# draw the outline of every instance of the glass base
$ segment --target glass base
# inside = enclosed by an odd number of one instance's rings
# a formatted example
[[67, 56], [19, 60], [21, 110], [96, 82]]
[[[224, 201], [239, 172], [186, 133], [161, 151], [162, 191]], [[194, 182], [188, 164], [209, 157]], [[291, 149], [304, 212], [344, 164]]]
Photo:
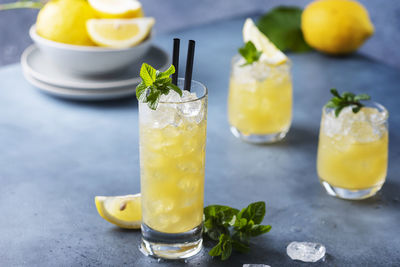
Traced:
[[139, 247], [140, 251], [145, 255], [157, 258], [168, 259], [185, 259], [193, 256], [200, 252], [202, 248], [202, 224], [196, 227], [191, 230], [184, 233], [177, 233], [175, 234], [158, 232], [143, 223], [141, 227], [142, 233], [142, 242]]
[[240, 131], [235, 127], [231, 125], [230, 129], [233, 135], [238, 138], [249, 143], [262, 144], [274, 143], [279, 141], [283, 139], [286, 135], [288, 131], [289, 130], [282, 131], [277, 133], [269, 134], [257, 135], [259, 134], [245, 134]]
[[383, 184], [383, 183], [374, 186], [366, 189], [357, 190], [353, 190], [337, 187], [335, 187], [331, 185], [327, 182], [321, 179], [320, 180], [320, 181], [322, 185], [325, 189], [329, 195], [348, 200], [359, 200], [368, 198], [374, 196], [381, 188]]

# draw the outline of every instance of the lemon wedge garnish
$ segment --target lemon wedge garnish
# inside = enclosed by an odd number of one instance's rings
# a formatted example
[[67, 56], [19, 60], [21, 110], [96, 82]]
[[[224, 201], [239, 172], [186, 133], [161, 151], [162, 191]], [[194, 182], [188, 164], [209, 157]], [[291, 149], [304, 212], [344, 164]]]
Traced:
[[266, 61], [271, 64], [276, 65], [282, 64], [287, 61], [286, 55], [282, 52], [257, 28], [252, 19], [248, 18], [245, 22], [243, 28], [243, 38], [245, 43], [251, 41], [259, 51], [262, 51]]
[[150, 17], [144, 17], [146, 18], [124, 19], [91, 19], [87, 21], [86, 25], [88, 33], [92, 41], [98, 45], [101, 46], [117, 48], [124, 48], [133, 46], [137, 45], [147, 38], [150, 33], [153, 26], [155, 22], [155, 19]]
[[134, 195], [118, 196], [113, 197], [97, 196], [95, 198], [95, 202], [97, 210], [101, 217], [102, 217], [109, 222], [114, 224], [122, 228], [133, 229], [139, 229], [141, 224], [141, 196], [139, 193]]
[[143, 17], [142, 6], [140, 2], [135, 0], [88, 0], [88, 2], [93, 9], [100, 18], [128, 18]]

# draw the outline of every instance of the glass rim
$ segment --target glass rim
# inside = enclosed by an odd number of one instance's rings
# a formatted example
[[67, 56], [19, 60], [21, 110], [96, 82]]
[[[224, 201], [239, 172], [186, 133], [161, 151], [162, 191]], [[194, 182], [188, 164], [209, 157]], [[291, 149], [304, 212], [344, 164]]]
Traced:
[[[389, 113], [387, 109], [381, 104], [377, 102], [373, 101], [368, 101], [363, 104], [364, 106], [362, 107], [370, 107], [375, 108], [380, 112], [378, 113], [384, 114], [384, 117], [381, 119], [376, 121], [375, 123], [378, 124], [384, 123], [388, 120], [389, 116]], [[333, 108], [329, 108], [324, 105], [322, 109], [323, 114], [326, 115], [328, 111], [333, 110]]]
[[[287, 57], [287, 61], [283, 63], [279, 64], [275, 65], [277, 64], [273, 64], [271, 63], [265, 62], [267, 66], [272, 67], [277, 67], [286, 65], [290, 67], [291, 69], [292, 65], [292, 62], [289, 57]], [[232, 58], [232, 64], [237, 61], [241, 58], [244, 58], [240, 55], [242, 54], [236, 53]]]
[[[191, 80], [191, 88], [193, 88], [193, 84], [197, 84], [198, 85], [204, 89], [204, 93], [200, 96], [196, 96], [198, 97], [195, 99], [186, 100], [181, 102], [171, 102], [159, 101], [159, 104], [182, 104], [194, 102], [204, 99], [208, 94], [208, 89], [205, 85], [200, 82], [195, 80]], [[178, 81], [183, 81], [186, 79], [182, 78], [178, 78]], [[181, 88], [182, 92], [184, 89]]]

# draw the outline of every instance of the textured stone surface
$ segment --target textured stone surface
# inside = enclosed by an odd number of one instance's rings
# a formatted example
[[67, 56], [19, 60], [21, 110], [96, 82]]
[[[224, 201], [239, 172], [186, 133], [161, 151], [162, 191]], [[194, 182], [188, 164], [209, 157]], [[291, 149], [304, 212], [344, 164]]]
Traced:
[[[231, 17], [240, 16], [244, 14], [261, 14], [273, 7], [280, 5], [294, 5], [303, 7], [312, 0], [253, 0], [249, 1], [237, 0], [204, 0], [200, 1], [196, 0], [146, 0], [142, 1], [146, 15], [153, 16], [157, 19], [156, 27], [157, 33], [167, 32], [171, 32], [201, 24], [210, 23]], [[385, 0], [384, 2], [375, 0], [360, 0], [370, 12], [371, 19], [375, 26], [376, 31], [373, 37], [362, 47], [361, 51], [374, 58], [400, 68], [400, 53], [395, 44], [400, 43], [400, 1], [396, 0]], [[23, 49], [28, 46], [31, 41], [27, 33], [30, 25], [34, 23], [36, 18], [37, 10], [13, 10], [9, 11], [0, 11], [0, 66], [18, 61]], [[0, 0], [0, 3], [11, 2], [15, 0]]]
[[[272, 225], [272, 230], [264, 236], [255, 238], [249, 254], [234, 254], [228, 261], [222, 262], [210, 258], [207, 254], [208, 248], [184, 266], [240, 266], [247, 263], [267, 264], [273, 266], [400, 266], [400, 197], [400, 109], [398, 105], [400, 74], [398, 70], [358, 54], [345, 58], [326, 57], [317, 53], [289, 55], [293, 63], [294, 103], [293, 125], [285, 141], [269, 146], [257, 146], [244, 143], [232, 136], [228, 129], [226, 103], [230, 61], [241, 41], [240, 31], [243, 19], [220, 23], [178, 32], [172, 35], [159, 35], [154, 42], [170, 51], [173, 37], [179, 37], [186, 41], [191, 38], [197, 40], [194, 79], [204, 82], [209, 88], [209, 111], [206, 164], [205, 204], [225, 204], [240, 208], [253, 201], [266, 200], [267, 212], [264, 222]], [[137, 105], [135, 99], [98, 103], [85, 103], [60, 100], [39, 93], [24, 80], [19, 64], [0, 69], [0, 146], [2, 150], [0, 158], [0, 266], [156, 266], [158, 261], [143, 256], [138, 250], [140, 231], [120, 230], [99, 217], [94, 204], [94, 195], [121, 195], [139, 192], [139, 174]], [[375, 100], [385, 105], [390, 113], [390, 159], [387, 180], [380, 194], [366, 201], [345, 201], [328, 196], [318, 182], [315, 165], [321, 107], [329, 97], [329, 88], [333, 87], [369, 93]], [[325, 261], [312, 264], [294, 262], [286, 254], [286, 246], [297, 239], [325, 244], [328, 254]], [[183, 266], [183, 262], [163, 262], [157, 266]]]

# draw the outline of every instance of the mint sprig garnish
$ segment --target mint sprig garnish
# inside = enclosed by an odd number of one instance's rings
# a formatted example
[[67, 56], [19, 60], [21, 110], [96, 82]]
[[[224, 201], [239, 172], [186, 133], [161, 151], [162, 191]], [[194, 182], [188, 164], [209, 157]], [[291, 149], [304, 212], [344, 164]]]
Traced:
[[172, 83], [172, 79], [169, 77], [175, 72], [175, 68], [172, 64], [166, 71], [162, 72], [154, 68], [146, 63], [143, 63], [141, 67], [140, 74], [142, 81], [137, 85], [136, 90], [136, 96], [139, 101], [148, 104], [149, 108], [155, 110], [158, 106], [159, 100], [162, 95], [168, 95], [171, 89], [177, 93], [182, 97], [182, 90], [178, 87]]
[[223, 261], [229, 258], [233, 250], [241, 252], [246, 252], [250, 250], [249, 242], [250, 238], [266, 233], [271, 230], [271, 225], [260, 225], [265, 215], [265, 202], [255, 202], [240, 211], [237, 209], [227, 206], [217, 205], [213, 205], [205, 207], [204, 212], [205, 219], [204, 222], [204, 235], [210, 239], [215, 241], [218, 243], [209, 251], [209, 255], [214, 256], [220, 256]]
[[353, 107], [352, 108], [353, 113], [358, 113], [364, 105], [359, 101], [371, 100], [370, 96], [366, 94], [362, 94], [356, 95], [354, 93], [348, 92], [344, 92], [340, 95], [337, 90], [338, 89], [332, 88], [330, 91], [334, 97], [329, 101], [326, 103], [325, 107], [334, 109], [335, 115], [337, 117], [338, 117], [340, 113], [345, 107], [349, 106]]
[[247, 62], [241, 65], [242, 66], [250, 65], [254, 62], [258, 61], [262, 53], [262, 52], [257, 50], [254, 44], [250, 41], [248, 41], [244, 46], [238, 49], [238, 51], [246, 61]]

